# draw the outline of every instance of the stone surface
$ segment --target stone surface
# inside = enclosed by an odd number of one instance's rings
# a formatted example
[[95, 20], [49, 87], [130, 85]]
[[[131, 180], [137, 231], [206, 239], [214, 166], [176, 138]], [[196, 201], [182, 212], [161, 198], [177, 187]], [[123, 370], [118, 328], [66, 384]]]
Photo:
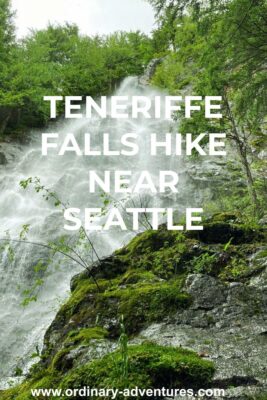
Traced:
[[101, 358], [105, 355], [111, 352], [115, 351], [118, 346], [117, 342], [112, 342], [108, 340], [103, 339], [99, 340], [92, 340], [89, 346], [79, 346], [73, 350], [68, 354], [66, 358], [73, 361], [73, 367], [85, 364], [95, 359]]
[[225, 399], [236, 399], [241, 400], [267, 391], [267, 319], [266, 315], [267, 297], [267, 272], [266, 267], [259, 276], [251, 278], [250, 282], [243, 284], [239, 282], [233, 282], [224, 287], [214, 278], [198, 274], [188, 276], [186, 283], [186, 289], [193, 297], [193, 303], [190, 308], [173, 317], [173, 320], [166, 323], [154, 324], [141, 332], [139, 337], [148, 340], [152, 340], [162, 345], [180, 346], [188, 348], [197, 352], [203, 357], [211, 360], [215, 363], [216, 371], [214, 378], [214, 387], [225, 388]]

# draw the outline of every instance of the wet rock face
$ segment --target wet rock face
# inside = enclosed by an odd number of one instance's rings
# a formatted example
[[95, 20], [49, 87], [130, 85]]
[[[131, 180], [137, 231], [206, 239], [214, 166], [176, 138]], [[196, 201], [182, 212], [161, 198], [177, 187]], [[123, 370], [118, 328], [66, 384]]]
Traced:
[[[140, 298], [144, 299], [149, 289], [146, 285], [165, 285], [169, 278], [162, 279], [155, 276], [163, 271], [157, 269], [151, 260], [151, 271], [145, 273], [143, 268], [148, 268], [149, 256], [155, 252], [157, 261], [160, 255], [175, 249], [171, 256], [177, 259], [179, 247], [182, 256], [174, 268], [184, 274], [190, 265], [194, 269], [196, 263], [212, 273], [187, 273], [182, 285], [182, 292], [191, 299], [187, 305], [181, 308], [163, 313], [159, 323], [146, 323], [146, 328], [136, 332], [130, 342], [137, 345], [146, 340], [153, 341], [163, 346], [185, 347], [214, 362], [217, 370], [211, 385], [227, 390], [225, 398], [242, 400], [247, 393], [256, 394], [266, 390], [267, 354], [266, 316], [265, 311], [267, 307], [267, 276], [266, 245], [254, 244], [263, 241], [263, 230], [254, 231], [237, 223], [235, 215], [229, 213], [224, 215], [215, 215], [212, 221], [207, 222], [207, 227], [201, 237], [207, 244], [193, 238], [188, 232], [189, 239], [181, 238], [177, 241], [173, 235], [164, 231], [157, 233], [147, 232], [136, 238], [125, 248], [93, 266], [92, 270], [97, 278], [110, 280], [109, 286], [116, 285], [118, 289], [105, 304], [110, 310], [104, 318], [97, 319], [107, 331], [109, 336], [105, 339], [93, 341], [90, 346], [81, 344], [77, 347], [68, 349], [62, 359], [63, 368], [69, 369], [84, 364], [97, 357], [101, 357], [115, 349], [119, 332], [115, 329], [118, 321], [115, 311], [129, 289], [131, 294], [139, 286], [145, 285], [145, 292], [140, 293]], [[70, 329], [81, 329], [94, 323], [96, 294], [86, 293], [89, 277], [86, 271], [73, 278], [71, 286], [74, 295], [85, 289], [78, 305], [72, 308], [72, 316], [60, 312], [48, 331], [46, 337], [49, 346], [61, 351], [62, 335], [69, 335]], [[218, 243], [225, 243], [230, 234], [234, 243], [231, 250], [224, 250], [225, 246]], [[135, 318], [148, 313], [148, 303], [144, 303]], [[230, 279], [221, 279], [226, 276], [222, 269], [232, 267]], [[134, 269], [129, 271], [129, 260], [133, 261]], [[209, 268], [209, 261], [221, 268]], [[215, 237], [215, 243], [211, 243], [210, 237]], [[116, 332], [116, 336], [110, 336], [110, 331]], [[106, 297], [110, 295], [112, 289], [108, 289]], [[128, 304], [134, 299], [129, 295]], [[244, 263], [248, 264], [243, 272]], [[158, 294], [156, 290], [152, 298]], [[222, 228], [225, 235], [221, 234]]]
[[[73, 278], [71, 284], [71, 297], [61, 308], [45, 335], [42, 360], [37, 367], [44, 373], [52, 369], [58, 380], [57, 386], [67, 377], [76, 376], [77, 368], [84, 372], [95, 361], [114, 356], [116, 350], [121, 351], [121, 318], [123, 314], [123, 325], [130, 345], [145, 346], [147, 341], [162, 346], [172, 346], [173, 350], [184, 348], [196, 352], [202, 361], [211, 360], [217, 371], [207, 387], [221, 388], [225, 389], [225, 399], [247, 400], [248, 396], [254, 396], [267, 392], [267, 315], [267, 251], [264, 228], [252, 229], [241, 223], [233, 212], [215, 215], [205, 223], [206, 228], [200, 235], [194, 236], [190, 232], [184, 233], [167, 231], [164, 225], [157, 231], [147, 231], [135, 237], [129, 244], [112, 255], [92, 265], [91, 270], [80, 273]], [[88, 384], [86, 377], [83, 383]]]
[[213, 361], [216, 367], [216, 371], [213, 381], [213, 386], [226, 389], [226, 399], [246, 399], [250, 396], [258, 395], [267, 391], [267, 318], [266, 314], [267, 286], [267, 274], [265, 269], [259, 276], [251, 278], [247, 283], [234, 282], [223, 285], [217, 279], [198, 274], [189, 275], [186, 281], [185, 289], [193, 296], [193, 302], [190, 308], [173, 317], [172, 321], [162, 324], [155, 324], [142, 331], [140, 335], [149, 340], [153, 340], [162, 345], [181, 346], [194, 350], [204, 357]]
[[267, 280], [266, 269], [264, 269], [261, 274], [256, 277], [251, 278], [249, 282], [234, 282], [223, 284], [217, 279], [208, 275], [194, 274], [188, 276], [185, 285], [185, 290], [193, 297], [193, 304], [187, 309], [175, 316], [177, 323], [188, 324], [195, 327], [204, 327], [206, 328], [214, 326], [221, 329], [233, 327], [239, 327], [246, 323], [255, 320], [255, 326], [265, 317], [265, 312], [267, 305]]
[[250, 395], [264, 393], [267, 389], [266, 370], [267, 348], [267, 339], [264, 334], [264, 322], [259, 325], [255, 326], [255, 321], [251, 323], [249, 321], [241, 327], [227, 328], [196, 328], [189, 325], [165, 324], [154, 325], [141, 332], [142, 336], [149, 340], [154, 340], [163, 345], [180, 346], [192, 349], [205, 358], [211, 360], [215, 363], [216, 371], [211, 387], [223, 388], [226, 392], [225, 398], [230, 398], [243, 399]]
[[79, 346], [72, 350], [67, 354], [66, 359], [70, 361], [73, 367], [85, 364], [93, 360], [101, 358], [107, 354], [116, 350], [118, 346], [117, 342], [112, 343], [108, 340], [102, 339], [104, 340], [92, 340], [90, 347], [83, 345]]
[[205, 309], [207, 310], [212, 309], [217, 306], [223, 304], [226, 298], [226, 291], [223, 285], [216, 279], [210, 276], [198, 274], [190, 274], [187, 278], [185, 284], [185, 289], [189, 294], [193, 296], [194, 300], [194, 304], [191, 308], [198, 309]]

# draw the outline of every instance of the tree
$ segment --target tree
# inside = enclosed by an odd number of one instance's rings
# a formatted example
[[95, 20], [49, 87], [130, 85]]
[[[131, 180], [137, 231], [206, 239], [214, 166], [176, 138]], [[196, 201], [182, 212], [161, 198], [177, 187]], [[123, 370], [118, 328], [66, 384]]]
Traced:
[[[169, 24], [166, 14], [169, 7], [178, 10], [178, 4], [188, 7], [186, 14], [175, 12], [175, 17], [170, 26], [174, 27], [175, 35], [174, 51], [170, 51], [164, 63], [158, 68], [154, 78], [154, 83], [167, 88], [173, 93], [180, 90], [203, 95], [219, 95], [223, 97], [224, 118], [218, 129], [227, 133], [227, 137], [235, 143], [244, 172], [251, 201], [257, 214], [261, 214], [259, 195], [256, 190], [255, 179], [251, 166], [253, 159], [252, 145], [259, 137], [263, 138], [262, 130], [264, 126], [266, 115], [266, 91], [267, 85], [266, 74], [267, 30], [266, 21], [267, 6], [265, 0], [233, 0], [231, 1], [215, 1], [215, 8], [211, 8], [212, 2], [207, 2], [205, 7], [201, 9], [196, 18], [193, 8], [190, 9], [190, 2], [175, 2], [157, 1], [153, 2], [164, 21]], [[197, 114], [190, 120], [184, 120], [181, 115], [180, 130], [186, 132], [210, 131], [216, 128]], [[218, 9], [224, 11], [219, 14]]]
[[[65, 25], [50, 25], [45, 29], [37, 31], [33, 30], [27, 37], [15, 45], [11, 46], [10, 53], [11, 63], [6, 63], [4, 69], [9, 77], [1, 80], [8, 86], [0, 93], [0, 106], [1, 104], [1, 94], [4, 105], [8, 107], [8, 117], [2, 123], [2, 134], [8, 123], [8, 128], [41, 127], [49, 121], [49, 105], [43, 101], [43, 95], [62, 95], [97, 96], [110, 93], [123, 78], [130, 75], [138, 75], [142, 73], [145, 66], [153, 56], [154, 51], [151, 39], [138, 31], [129, 33], [123, 32], [117, 32], [108, 36], [99, 36], [91, 37], [80, 35], [77, 26], [66, 23]], [[6, 26], [10, 26], [10, 19]], [[65, 104], [61, 104], [62, 110]]]
[[10, 0], [0, 0], [0, 65], [2, 70], [4, 62], [10, 61], [10, 51], [14, 43], [15, 36], [14, 35], [15, 30], [13, 20], [13, 14], [11, 11], [11, 5]]
[[14, 44], [14, 32], [15, 30], [13, 22], [13, 14], [11, 11], [11, 7], [10, 0], [0, 0], [0, 135], [4, 131], [9, 120], [11, 116], [12, 110], [12, 106], [16, 103], [16, 99], [13, 93], [9, 91], [9, 67], [12, 62], [12, 57], [11, 55]]

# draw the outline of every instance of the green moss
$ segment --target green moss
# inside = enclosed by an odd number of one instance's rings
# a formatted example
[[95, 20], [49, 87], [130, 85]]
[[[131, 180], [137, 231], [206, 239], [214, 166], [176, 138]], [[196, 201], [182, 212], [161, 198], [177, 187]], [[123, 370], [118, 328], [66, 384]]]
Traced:
[[43, 370], [43, 376], [38, 378], [29, 380], [15, 388], [1, 393], [1, 400], [29, 400], [33, 398], [30, 393], [31, 389], [46, 388], [60, 388], [65, 389], [69, 388], [73, 389], [88, 386], [96, 388], [102, 388], [107, 387], [120, 389], [137, 387], [142, 388], [160, 388], [164, 387], [169, 388], [177, 387], [194, 388], [206, 387], [210, 382], [214, 372], [214, 367], [212, 363], [201, 358], [193, 352], [181, 348], [165, 347], [150, 343], [144, 343], [141, 345], [128, 347], [128, 376], [123, 376], [123, 358], [121, 352], [117, 351], [109, 354], [105, 356], [101, 359], [95, 360], [81, 367], [73, 369], [65, 375], [56, 371]]
[[54, 357], [52, 361], [51, 366], [53, 370], [64, 371], [69, 369], [72, 368], [73, 364], [73, 360], [66, 357], [70, 352], [72, 350], [72, 346], [70, 349], [70, 347], [68, 348], [64, 348], [58, 351]]
[[[175, 386], [191, 387], [204, 386], [209, 382], [214, 369], [212, 364], [185, 350], [147, 344], [129, 347], [129, 374], [127, 382], [123, 381], [121, 371], [122, 363], [121, 354], [117, 352], [78, 368], [73, 367], [69, 352], [79, 346], [90, 346], [93, 340], [101, 340], [106, 337], [112, 338], [120, 336], [119, 318], [123, 315], [127, 335], [134, 335], [149, 324], [170, 318], [181, 309], [186, 308], [190, 303], [190, 298], [183, 290], [183, 282], [190, 271], [214, 274], [223, 280], [242, 279], [252, 270], [248, 258], [257, 251], [259, 241], [263, 241], [264, 235], [262, 230], [238, 224], [233, 214], [218, 215], [205, 223], [203, 232], [188, 232], [184, 234], [169, 231], [163, 226], [157, 231], [147, 231], [137, 236], [125, 247], [106, 259], [101, 261], [94, 271], [100, 291], [87, 273], [80, 274], [73, 280], [71, 297], [61, 309], [46, 335], [46, 353], [30, 379], [17, 388], [1, 393], [0, 398], [6, 400], [30, 400], [29, 389], [35, 387], [47, 387], [91, 385], [123, 387], [140, 386], [140, 387]], [[262, 248], [262, 252], [254, 259], [255, 265], [261, 267], [261, 261], [266, 255], [266, 249]], [[211, 317], [207, 316], [207, 321], [212, 325]], [[231, 242], [226, 248], [225, 244], [232, 238]], [[56, 343], [50, 338], [56, 338]]]
[[93, 340], [99, 340], [103, 339], [107, 336], [107, 332], [104, 328], [97, 326], [98, 327], [87, 328], [83, 328], [75, 330], [69, 331], [64, 341], [63, 346], [53, 357], [48, 367], [53, 369], [51, 370], [55, 370], [63, 372], [68, 370], [73, 367], [73, 357], [68, 357], [69, 353], [79, 345], [85, 346], [89, 346]]
[[257, 395], [252, 396], [248, 396], [248, 400], [267, 400], [267, 392], [265, 393], [264, 393]]
[[[77, 326], [84, 326], [90, 328], [82, 331], [78, 329], [75, 333], [67, 331], [67, 339], [62, 339], [67, 343], [87, 343], [87, 339], [90, 340], [92, 332], [90, 327], [94, 327], [96, 323], [100, 326], [105, 326], [110, 320], [117, 321], [113, 326], [109, 327], [109, 337], [115, 337], [119, 335], [119, 326], [118, 322], [120, 315], [124, 315], [127, 332], [129, 334], [133, 334], [151, 322], [155, 322], [161, 320], [163, 316], [167, 316], [181, 308], [187, 307], [190, 302], [189, 296], [181, 291], [182, 286], [185, 276], [181, 274], [167, 283], [149, 271], [129, 269], [126, 273], [119, 278], [114, 279], [110, 281], [100, 281], [102, 292], [97, 292], [93, 284], [83, 280], [78, 284], [69, 301], [64, 305], [59, 313], [66, 322], [71, 318], [73, 323]], [[88, 338], [84, 337], [88, 334]]]
[[184, 240], [183, 234], [172, 231], [168, 231], [163, 225], [159, 230], [155, 231], [151, 230], [146, 231], [141, 234], [136, 236], [126, 247], [126, 251], [135, 257], [139, 255], [147, 254], [149, 252], [154, 252], [164, 248], [172, 247], [179, 240]]
[[[63, 316], [65, 319], [76, 313], [77, 309], [78, 309], [80, 304], [83, 303], [90, 302], [93, 296], [97, 294], [99, 290], [95, 283], [90, 279], [85, 280], [83, 279], [77, 282], [76, 287], [68, 301], [62, 306], [58, 317]], [[102, 293], [110, 286], [110, 282], [107, 280], [98, 280], [98, 285]]]
[[240, 219], [240, 215], [237, 215], [237, 213], [227, 212], [223, 212], [225, 213], [217, 213], [213, 214], [212, 219], [213, 222], [229, 222], [231, 223], [236, 222]]
[[208, 252], [204, 252], [206, 253], [203, 253], [199, 256], [192, 259], [189, 264], [192, 268], [192, 272], [197, 273], [201, 273], [210, 274], [214, 271], [216, 263], [216, 255], [214, 254], [209, 254]]
[[125, 247], [115, 253], [118, 260], [119, 260], [129, 267], [127, 269], [143, 270], [150, 271], [161, 278], [165, 279], [169, 279], [175, 274], [183, 271], [180, 264], [181, 257], [188, 249], [184, 234], [172, 231], [168, 231], [163, 225], [158, 231], [147, 231], [137, 236]]
[[93, 340], [104, 339], [107, 335], [108, 334], [107, 330], [101, 327], [94, 327], [92, 328], [83, 328], [79, 330], [71, 331], [68, 334], [67, 338], [65, 342], [67, 344], [71, 344], [75, 345], [79, 344], [84, 345], [88, 345]]
[[[56, 388], [59, 386], [61, 378], [58, 374], [54, 373], [44, 370], [41, 377], [35, 379], [31, 379], [26, 381], [20, 385], [6, 391], [0, 392], [0, 400], [32, 400], [35, 398], [31, 394], [31, 389], [41, 389], [41, 388], [45, 389]], [[59, 399], [58, 397], [54, 397], [55, 400]], [[41, 399], [41, 397], [38, 398]]]
[[236, 280], [246, 276], [249, 271], [249, 266], [248, 261], [245, 260], [240, 257], [241, 258], [233, 258], [220, 274], [220, 278], [224, 280]]
[[209, 384], [214, 372], [214, 365], [209, 361], [203, 360], [193, 352], [179, 348], [165, 347], [150, 343], [146, 343], [141, 345], [128, 347], [128, 376], [124, 378], [122, 373], [123, 363], [121, 353], [117, 351], [106, 356], [99, 360], [95, 360], [88, 364], [72, 371], [64, 378], [61, 386], [64, 388], [78, 388], [84, 386], [89, 386], [98, 388], [109, 387], [122, 389], [135, 387], [144, 388], [161, 388], [186, 387], [194, 388], [205, 387]]
[[267, 257], [267, 248], [265, 248], [260, 251], [258, 253], [256, 257], [256, 261], [261, 260], [259, 261], [266, 259]]
[[[189, 272], [207, 273], [225, 280], [243, 279], [249, 271], [247, 257], [255, 251], [256, 242], [246, 243], [246, 240], [259, 240], [263, 232], [240, 225], [229, 223], [235, 216], [231, 214], [220, 214], [205, 224], [204, 232], [190, 232], [185, 234], [178, 232], [169, 231], [163, 226], [157, 231], [147, 231], [134, 238], [129, 244], [98, 264], [95, 274], [100, 290], [89, 276], [84, 273], [75, 277], [72, 287], [73, 291], [69, 300], [61, 309], [56, 318], [56, 324], [49, 328], [53, 333], [57, 332], [58, 349], [64, 341], [67, 345], [88, 344], [90, 340], [90, 330], [79, 334], [82, 329], [91, 329], [97, 325], [107, 327], [109, 339], [119, 337], [119, 317], [124, 315], [127, 334], [133, 335], [151, 323], [156, 322], [169, 317], [180, 309], [187, 307], [190, 303], [190, 298], [182, 290], [184, 279]], [[48, 330], [46, 346], [49, 350], [45, 360], [46, 365], [50, 365], [55, 353], [55, 346], [51, 346], [49, 339], [50, 335]], [[75, 329], [77, 333], [71, 338], [69, 334], [71, 329]], [[231, 238], [231, 244], [226, 248], [223, 243], [228, 243]], [[84, 337], [88, 332], [89, 338]]]
[[118, 289], [110, 291], [106, 291], [103, 295], [102, 299], [103, 303], [103, 308], [105, 308], [105, 299], [114, 299], [117, 309], [117, 316], [122, 315], [124, 316], [125, 325], [128, 335], [137, 332], [142, 328], [149, 323], [158, 321], [182, 308], [187, 307], [190, 303], [190, 298], [188, 294], [181, 292], [181, 279], [177, 279], [170, 283], [163, 282], [159, 282], [152, 284], [145, 283], [133, 285], [124, 289]]
[[134, 284], [140, 282], [147, 282], [151, 283], [159, 281], [158, 280], [158, 279], [151, 271], [137, 270], [128, 270], [123, 276], [121, 280], [121, 284], [124, 285]]

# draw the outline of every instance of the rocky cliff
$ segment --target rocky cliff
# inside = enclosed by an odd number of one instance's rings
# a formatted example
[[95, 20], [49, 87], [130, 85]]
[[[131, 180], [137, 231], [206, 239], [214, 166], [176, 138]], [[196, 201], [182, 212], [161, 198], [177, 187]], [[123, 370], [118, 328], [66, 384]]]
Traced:
[[46, 333], [40, 362], [36, 364], [23, 384], [0, 395], [2, 399], [30, 399], [29, 389], [50, 387], [74, 388], [83, 386], [106, 387], [144, 387], [225, 388], [227, 399], [241, 399], [254, 398], [267, 392], [267, 338], [266, 321], [267, 291], [267, 257], [266, 232], [265, 228], [249, 227], [241, 222], [236, 214], [218, 214], [206, 222], [204, 232], [179, 233], [167, 231], [163, 225], [159, 231], [147, 231], [137, 236], [126, 246], [92, 267], [93, 281], [86, 271], [74, 277], [71, 283], [71, 297], [61, 308]]

